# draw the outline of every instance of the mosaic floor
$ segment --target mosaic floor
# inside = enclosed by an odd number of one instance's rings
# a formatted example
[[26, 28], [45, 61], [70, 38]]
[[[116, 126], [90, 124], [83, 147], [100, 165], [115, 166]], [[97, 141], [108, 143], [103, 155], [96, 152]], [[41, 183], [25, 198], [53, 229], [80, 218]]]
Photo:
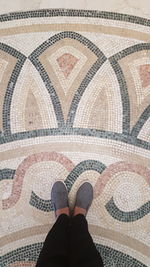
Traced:
[[150, 104], [150, 21], [143, 18], [107, 12], [99, 12], [93, 11], [52, 9], [18, 13], [12, 13], [0, 16], [0, 156], [1, 161], [0, 165], [1, 225], [1, 239], [2, 267], [34, 267], [35, 263], [47, 233], [55, 221], [50, 199], [50, 190], [55, 180], [64, 180], [69, 190], [69, 199], [71, 207], [73, 207], [77, 189], [84, 180], [89, 180], [94, 188], [94, 200], [87, 217], [89, 224], [89, 229], [96, 245], [101, 254], [106, 267], [139, 267], [150, 266], [149, 254], [150, 236], [150, 168]]

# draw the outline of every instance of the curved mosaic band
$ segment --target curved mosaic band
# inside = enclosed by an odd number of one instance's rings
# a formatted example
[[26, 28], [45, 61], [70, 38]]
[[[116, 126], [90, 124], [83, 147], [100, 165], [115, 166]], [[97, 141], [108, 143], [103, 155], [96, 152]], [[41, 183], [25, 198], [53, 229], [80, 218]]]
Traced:
[[129, 135], [130, 135], [130, 131], [131, 131], [131, 135], [137, 137], [137, 134], [141, 129], [145, 122], [148, 118], [150, 114], [150, 106], [145, 109], [145, 110], [138, 120], [136, 124], [133, 128], [132, 131], [130, 129], [130, 102], [129, 98], [127, 84], [124, 75], [123, 71], [119, 63], [120, 60], [125, 57], [136, 52], [146, 50], [150, 50], [150, 44], [148, 43], [143, 43], [141, 44], [137, 44], [122, 50], [109, 58], [110, 63], [113, 69], [116, 74], [120, 88], [121, 95], [123, 108], [123, 133]]
[[[149, 61], [150, 48], [148, 32], [150, 25], [150, 20], [133, 16], [107, 12], [84, 10], [48, 9], [0, 15], [0, 20], [4, 26], [0, 31], [2, 38], [0, 45], [1, 61], [2, 92], [0, 118], [0, 141], [3, 161], [0, 173], [3, 215], [2, 221], [3, 235], [3, 248], [2, 267], [33, 266], [42, 247], [43, 236], [49, 231], [49, 223], [44, 233], [43, 228], [49, 215], [44, 213], [53, 209], [50, 200], [46, 200], [49, 196], [49, 185], [62, 170], [64, 179], [71, 196], [78, 182], [87, 175], [83, 171], [94, 170], [95, 177], [91, 176], [94, 185], [94, 199], [91, 214], [92, 225], [89, 225], [92, 234], [96, 241], [105, 245], [95, 244], [102, 255], [105, 266], [128, 267], [145, 267], [148, 262], [148, 235], [149, 227], [148, 222], [149, 204], [148, 193], [150, 181], [150, 169], [143, 167], [148, 165], [148, 150], [150, 150], [149, 135], [149, 114], [148, 98], [150, 82], [149, 77], [150, 59]], [[72, 160], [58, 153], [51, 155], [43, 153], [50, 150], [64, 151]], [[52, 165], [55, 173], [50, 178], [46, 176]], [[104, 160], [104, 164], [95, 160], [82, 161], [88, 158]], [[40, 161], [57, 161], [50, 164]], [[76, 162], [83, 161], [75, 166], [72, 161]], [[21, 158], [28, 157], [20, 164]], [[34, 107], [28, 109], [32, 101]], [[33, 151], [38, 154], [29, 156]], [[30, 46], [26, 47], [23, 40]], [[67, 58], [71, 58], [68, 65]], [[43, 226], [37, 225], [41, 221]], [[119, 161], [126, 160], [132, 163]], [[84, 63], [87, 57], [87, 65]], [[35, 226], [38, 234], [34, 230]]]
[[123, 21], [132, 23], [139, 24], [147, 26], [150, 26], [150, 20], [146, 18], [141, 18], [141, 17], [124, 14], [117, 13], [113, 12], [102, 11], [94, 10], [86, 10], [68, 9], [41, 9], [43, 10], [38, 10], [22, 12], [12, 12], [8, 14], [6, 14], [0, 15], [0, 21], [8, 21], [18, 19], [32, 18], [41, 17], [46, 17], [63, 16], [68, 17], [66, 16], [77, 17], [91, 17], [107, 19], [114, 20]]
[[[90, 170], [94, 170], [100, 173], [101, 174], [106, 167], [104, 164], [98, 161], [94, 160], [87, 160], [80, 162], [69, 174], [64, 182], [65, 183], [69, 193], [73, 185], [79, 176], [80, 175], [85, 171]], [[45, 200], [41, 198], [36, 194], [32, 191], [29, 203], [30, 203], [31, 206], [33, 206], [38, 209], [46, 212], [53, 211], [53, 207], [51, 201], [52, 200]]]
[[72, 128], [71, 128], [58, 128], [53, 129], [43, 129], [35, 130], [24, 132], [17, 133], [10, 135], [5, 136], [3, 135], [0, 139], [0, 144], [21, 140], [43, 136], [63, 135], [77, 135], [95, 137], [99, 138], [103, 138], [113, 140], [120, 141], [126, 144], [130, 144], [145, 149], [150, 150], [150, 145], [147, 141], [141, 140], [130, 135], [104, 131], [95, 129]]
[[15, 172], [15, 170], [9, 169], [3, 169], [1, 170], [0, 171], [0, 182], [2, 180], [9, 179], [13, 179]]
[[74, 165], [68, 158], [61, 154], [54, 152], [42, 152], [44, 153], [33, 154], [27, 157], [19, 166], [14, 175], [14, 180], [10, 197], [2, 201], [3, 209], [7, 209], [16, 204], [19, 199], [21, 194], [23, 182], [26, 172], [32, 165], [38, 162], [45, 161], [54, 161], [58, 162], [63, 165], [64, 165], [67, 170], [70, 171], [73, 169]]
[[111, 200], [105, 205], [105, 206], [109, 214], [114, 218], [119, 221], [126, 222], [133, 222], [138, 220], [142, 218], [148, 214], [150, 213], [150, 201], [149, 201], [136, 210], [135, 211], [125, 212], [121, 211], [115, 204], [115, 203], [112, 196]]
[[[5, 204], [9, 202], [14, 205], [19, 199], [21, 193], [23, 180], [26, 172], [32, 165], [38, 162], [45, 161], [55, 161], [65, 166], [70, 173], [68, 175], [65, 181], [67, 187], [69, 192], [79, 176], [84, 172], [88, 170], [93, 170], [101, 174], [100, 178], [95, 186], [95, 197], [101, 194], [108, 181], [116, 174], [121, 171], [127, 171], [134, 172], [142, 176], [146, 180], [148, 184], [150, 183], [149, 176], [149, 171], [147, 168], [140, 166], [136, 164], [132, 164], [124, 162], [118, 162], [111, 165], [106, 169], [106, 166], [102, 163], [98, 161], [94, 160], [86, 160], [81, 162], [76, 166], [74, 167], [73, 163], [66, 157], [61, 154], [54, 152], [51, 153], [46, 152], [42, 153], [34, 154], [28, 157], [21, 163], [16, 171], [4, 169], [1, 173], [3, 179], [9, 174], [10, 178], [6, 178], [11, 180], [14, 175], [14, 180], [12, 192], [11, 196], [7, 199], [3, 200], [3, 204], [5, 208], [9, 206]], [[130, 222], [135, 221], [140, 219], [150, 212], [150, 202], [146, 203], [141, 207], [134, 211], [128, 212], [124, 212], [119, 209], [115, 204], [113, 198], [105, 205], [105, 207], [110, 215], [117, 220], [125, 222]], [[31, 193], [30, 202], [29, 200], [30, 205], [40, 210], [47, 212], [52, 211], [53, 207], [50, 200], [45, 200], [41, 198], [33, 191]], [[17, 190], [17, 196], [14, 192], [17, 184], [17, 188], [20, 183], [20, 191]]]
[[148, 119], [150, 116], [150, 104], [144, 111], [141, 115], [135, 126], [133, 128], [131, 132], [132, 137], [133, 136], [136, 136], [137, 137], [146, 120], [148, 120]]
[[102, 257], [105, 266], [106, 265], [108, 267], [116, 266], [119, 267], [119, 266], [130, 267], [136, 266], [137, 267], [147, 267], [146, 265], [142, 263], [128, 255], [116, 250], [106, 246], [104, 246], [100, 244], [95, 244], [97, 249], [100, 253]]
[[98, 59], [97, 60], [93, 65], [84, 78], [79, 87], [73, 98], [69, 112], [68, 117], [66, 124], [67, 126], [72, 127], [73, 125], [75, 115], [78, 105], [79, 102], [87, 86], [95, 74], [99, 69], [100, 67], [106, 60], [107, 59], [100, 49], [93, 43], [89, 40], [80, 34], [75, 32], [68, 31], [64, 31], [53, 36], [47, 40], [43, 43], [37, 48], [33, 52], [29, 57], [29, 58], [35, 67], [39, 72], [52, 100], [54, 107], [54, 108], [58, 122], [59, 127], [64, 127], [65, 123], [61, 106], [60, 101], [50, 79], [50, 78], [38, 58], [47, 48], [53, 45], [57, 42], [64, 39], [65, 38], [69, 38], [74, 39], [78, 41], [84, 45], [89, 49], [96, 55]]
[[11, 101], [12, 97], [16, 82], [20, 73], [22, 66], [23, 66], [26, 59], [26, 56], [21, 53], [12, 47], [9, 46], [3, 43], [0, 43], [0, 48], [1, 50], [6, 52], [11, 55], [17, 59], [17, 61], [13, 70], [9, 81], [7, 87], [4, 101], [3, 108], [3, 129], [4, 133], [3, 133], [6, 137], [11, 135], [10, 122], [10, 113]]
[[[37, 48], [34, 51], [29, 57], [34, 66], [36, 67], [40, 74], [49, 93], [53, 103], [56, 115], [58, 122], [59, 129], [42, 129], [24, 132], [22, 133], [11, 134], [10, 121], [10, 113], [11, 101], [15, 85], [20, 72], [26, 59], [26, 57], [15, 49], [5, 44], [1, 43], [0, 45], [0, 49], [17, 58], [17, 62], [10, 78], [6, 92], [5, 97], [3, 108], [3, 125], [4, 133], [1, 133], [0, 143], [3, 143], [26, 138], [44, 135], [69, 134], [79, 134], [90, 136], [94, 136], [108, 138], [122, 141], [126, 143], [130, 143], [135, 145], [140, 146], [146, 149], [150, 149], [150, 144], [145, 141], [136, 138], [144, 124], [148, 120], [150, 113], [150, 106], [146, 107], [142, 114], [131, 131], [130, 135], [130, 108], [128, 92], [125, 78], [122, 70], [119, 64], [119, 60], [129, 55], [139, 51], [150, 50], [150, 44], [148, 43], [137, 44], [122, 50], [109, 58], [110, 63], [116, 74], [120, 88], [121, 95], [123, 108], [123, 129], [122, 134], [116, 133], [114, 132], [102, 131], [98, 129], [90, 129], [74, 128], [72, 129], [77, 107], [80, 100], [89, 83], [102, 64], [106, 61], [106, 57], [96, 45], [86, 38], [78, 33], [66, 31], [67, 32], [62, 32], [53, 36]], [[38, 56], [47, 48], [63, 38], [71, 38], [77, 40], [90, 49], [98, 58], [97, 60], [84, 78], [75, 94], [71, 104], [67, 120], [67, 124], [65, 124], [62, 111], [60, 102], [54, 87], [53, 86], [48, 75], [44, 69], [44, 68], [38, 59]]]
[[30, 199], [29, 204], [37, 209], [38, 209], [45, 212], [49, 212], [54, 210], [51, 200], [45, 200], [41, 198], [33, 191], [32, 190]]
[[[132, 266], [141, 267], [146, 267], [145, 265], [132, 257], [128, 255], [109, 247], [105, 246], [95, 243], [97, 249], [100, 253], [102, 258], [105, 265], [109, 267], [115, 266], [134, 267]], [[1, 259], [3, 263], [3, 267], [7, 267], [8, 265], [17, 261], [18, 262], [26, 261], [27, 262], [36, 262], [38, 258], [38, 256], [42, 248], [43, 244], [44, 243], [37, 243], [30, 245], [23, 247], [22, 247], [4, 255]]]
[[67, 177], [65, 181], [65, 183], [70, 193], [71, 188], [79, 176], [80, 175], [85, 171], [90, 170], [94, 170], [98, 172], [100, 174], [105, 170], [106, 166], [102, 163], [98, 161], [94, 160], [87, 160], [80, 162], [70, 173]]
[[94, 188], [95, 190], [95, 197], [96, 197], [102, 193], [107, 183], [113, 176], [119, 172], [125, 171], [129, 171], [133, 173], [135, 173], [143, 177], [149, 186], [150, 186], [150, 170], [147, 168], [141, 165], [129, 163], [127, 162], [119, 162], [112, 164], [107, 168], [105, 169], [100, 178], [97, 182]]

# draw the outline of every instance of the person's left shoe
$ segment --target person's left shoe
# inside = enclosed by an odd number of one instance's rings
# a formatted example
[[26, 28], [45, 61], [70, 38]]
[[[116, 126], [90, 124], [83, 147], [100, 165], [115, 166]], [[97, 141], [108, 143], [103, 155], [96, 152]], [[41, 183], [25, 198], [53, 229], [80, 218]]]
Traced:
[[69, 213], [68, 195], [68, 192], [66, 187], [64, 183], [60, 181], [56, 181], [58, 182], [55, 182], [52, 188], [51, 193], [51, 198], [52, 204], [54, 208], [56, 219], [60, 214], [64, 214], [62, 213], [69, 215], [68, 213]]

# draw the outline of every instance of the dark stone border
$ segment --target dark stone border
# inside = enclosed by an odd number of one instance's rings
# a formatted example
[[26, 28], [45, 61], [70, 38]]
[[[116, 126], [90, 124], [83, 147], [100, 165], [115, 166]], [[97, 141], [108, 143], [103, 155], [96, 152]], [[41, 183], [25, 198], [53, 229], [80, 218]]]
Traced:
[[119, 141], [139, 147], [150, 150], [150, 143], [134, 137], [130, 135], [122, 134], [114, 132], [110, 132], [93, 129], [75, 128], [55, 128], [51, 129], [42, 129], [24, 132], [16, 133], [9, 136], [2, 136], [0, 139], [0, 144], [16, 141], [25, 139], [38, 137], [43, 136], [62, 135], [78, 135], [90, 137], [104, 138], [107, 139]]
[[150, 104], [144, 111], [141, 115], [139, 119], [135, 125], [132, 129], [131, 135], [137, 137], [140, 132], [140, 131], [147, 120], [149, 119], [150, 115]]
[[[112, 266], [119, 267], [145, 267], [149, 267], [134, 258], [120, 251], [114, 249], [110, 247], [95, 243], [95, 245], [101, 256], [105, 267], [114, 267]], [[10, 264], [16, 261], [37, 261], [38, 257], [43, 246], [43, 242], [39, 242], [41, 243], [35, 243], [31, 245], [24, 246], [10, 252], [1, 257], [2, 266], [0, 267], [6, 267]]]
[[1, 263], [2, 263], [1, 267], [8, 267], [9, 265], [10, 264], [17, 261], [36, 261], [42, 248], [43, 244], [44, 243], [37, 243], [35, 244], [29, 245], [22, 247], [21, 247], [6, 254], [1, 257]]
[[[125, 134], [129, 134], [130, 132], [130, 101], [128, 93], [128, 90], [125, 78], [122, 70], [119, 64], [119, 60], [120, 60], [125, 57], [136, 52], [146, 50], [150, 50], [150, 43], [140, 43], [127, 48], [117, 53], [109, 58], [110, 63], [117, 77], [120, 88], [121, 97], [122, 101], [123, 113], [123, 126], [122, 126], [124, 135]], [[147, 120], [147, 116], [146, 118], [144, 118], [146, 111], [142, 117], [143, 118], [140, 118], [139, 119], [137, 123], [138, 125], [141, 124], [141, 119], [143, 124], [144, 124], [144, 119]], [[133, 133], [132, 131], [132, 135], [134, 135]]]
[[99, 244], [95, 244], [97, 249], [100, 253], [102, 257], [103, 261], [105, 267], [149, 267], [144, 264], [140, 262], [134, 258], [130, 256], [127, 254], [123, 253], [120, 251], [114, 249], [110, 247]]
[[33, 191], [31, 193], [29, 204], [37, 209], [42, 211], [45, 212], [49, 212], [54, 210], [51, 200], [45, 200], [41, 198]]
[[[40, 62], [37, 68], [40, 72], [44, 82], [52, 98], [55, 109], [57, 119], [59, 128], [51, 129], [42, 129], [30, 131], [11, 134], [10, 123], [10, 110], [11, 100], [15, 84], [22, 67], [26, 59], [26, 57], [22, 54], [13, 48], [7, 45], [1, 43], [0, 48], [4, 51], [12, 55], [18, 59], [18, 61], [12, 73], [11, 77], [9, 81], [4, 101], [3, 112], [3, 123], [4, 133], [0, 132], [0, 144], [17, 140], [31, 138], [39, 136], [56, 135], [72, 135], [70, 134], [78, 135], [93, 136], [95, 137], [111, 139], [120, 141], [147, 149], [150, 149], [150, 143], [144, 141], [137, 138], [138, 129], [142, 126], [147, 119], [147, 111], [144, 112], [134, 127], [130, 135], [130, 106], [126, 82], [124, 78], [123, 73], [118, 62], [122, 58], [132, 53], [146, 49], [150, 49], [150, 44], [146, 43], [139, 44], [135, 45], [123, 50], [109, 58], [111, 64], [113, 68], [116, 73], [117, 77], [120, 87], [123, 105], [123, 134], [121, 134], [114, 132], [84, 128], [72, 128], [76, 109], [77, 105], [76, 101], [79, 102], [83, 92], [85, 89], [89, 81], [86, 84], [86, 79], [84, 78], [82, 86], [78, 88], [79, 92], [74, 97], [69, 113], [67, 125], [65, 125], [60, 103], [54, 88], [53, 88], [48, 76]], [[53, 43], [62, 38], [68, 37], [76, 39], [76, 38], [91, 49], [99, 58], [93, 66], [95, 73], [97, 69], [97, 64], [99, 64], [98, 68], [105, 62], [106, 58], [104, 54], [89, 40], [81, 35], [73, 32], [62, 32], [55, 35], [38, 47], [34, 51], [29, 57], [29, 58], [35, 66], [38, 60], [38, 55], [48, 47], [50, 42]], [[90, 77], [95, 74], [92, 69], [91, 75], [87, 74]]]
[[111, 65], [116, 75], [118, 82], [118, 83], [120, 87], [120, 91], [122, 102], [123, 116], [122, 121], [122, 125], [123, 133], [125, 134], [129, 134], [130, 132], [130, 105], [128, 91], [126, 81], [124, 77], [123, 72], [119, 64], [115, 59], [115, 57], [109, 59]]
[[64, 126], [64, 119], [62, 110], [61, 105], [61, 104], [58, 97], [54, 87], [53, 86], [49, 77], [47, 73], [44, 68], [40, 62], [36, 57], [36, 55], [32, 54], [29, 58], [36, 69], [38, 71], [49, 94], [49, 96], [51, 99], [55, 113], [57, 119], [58, 127], [60, 128]]
[[150, 201], [149, 201], [144, 204], [139, 208], [136, 210], [129, 212], [124, 212], [118, 208], [115, 204], [113, 197], [112, 197], [109, 202], [105, 205], [106, 209], [111, 216], [115, 219], [122, 222], [133, 222], [138, 220], [142, 218], [148, 214], [149, 212], [150, 214]]
[[[11, 102], [15, 86], [16, 83], [20, 72], [23, 66], [26, 59], [26, 56], [19, 52], [15, 49], [5, 44], [1, 43], [0, 44], [0, 49], [5, 52], [18, 59], [10, 77], [7, 87], [4, 99], [3, 110], [3, 127], [4, 135], [11, 135], [10, 122], [10, 114]], [[0, 134], [3, 135], [3, 133]]]
[[0, 170], [0, 182], [2, 180], [9, 179], [13, 179], [15, 172], [15, 170], [11, 169], [5, 169], [7, 168]]
[[[64, 182], [65, 183], [69, 193], [73, 185], [76, 181], [79, 176], [85, 171], [90, 170], [94, 170], [101, 174], [104, 170], [106, 167], [103, 163], [95, 160], [87, 160], [80, 162], [69, 174]], [[49, 212], [53, 210], [53, 206], [51, 202], [51, 200], [45, 200], [41, 198], [32, 191], [31, 193], [30, 202], [29, 200], [30, 205], [31, 205], [40, 210], [47, 212]]]
[[126, 14], [112, 12], [93, 10], [89, 10], [69, 9], [65, 9], [62, 8], [58, 9], [45, 9], [29, 11], [21, 12], [13, 12], [0, 15], [0, 20], [1, 22], [6, 21], [10, 21], [15, 20], [28, 18], [47, 17], [55, 17], [62, 16], [69, 17], [67, 16], [76, 17], [83, 17], [100, 18], [114, 20], [122, 21], [127, 22], [138, 24], [150, 27], [150, 20], [145, 18], [130, 15]]
[[50, 79], [50, 78], [38, 58], [46, 49], [54, 44], [59, 41], [65, 39], [63, 38], [68, 38], [73, 39], [78, 41], [86, 47], [96, 55], [98, 59], [97, 60], [90, 69], [84, 78], [76, 92], [73, 98], [69, 111], [66, 125], [69, 127], [73, 127], [73, 124], [76, 111], [80, 100], [89, 83], [92, 79], [101, 66], [107, 59], [100, 49], [93, 43], [85, 37], [78, 33], [69, 31], [65, 31], [54, 35], [47, 40], [34, 50], [30, 56], [29, 57], [32, 63], [39, 73], [48, 91], [52, 101], [57, 119], [58, 123], [58, 126], [61, 127], [65, 126], [65, 124], [62, 110], [61, 106], [60, 101]]

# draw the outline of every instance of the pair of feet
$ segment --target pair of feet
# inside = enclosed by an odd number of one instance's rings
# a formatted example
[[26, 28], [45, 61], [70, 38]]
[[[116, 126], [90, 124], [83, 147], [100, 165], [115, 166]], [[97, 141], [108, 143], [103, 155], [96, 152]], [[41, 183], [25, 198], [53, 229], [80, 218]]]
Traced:
[[[64, 183], [60, 181], [56, 181], [58, 182], [55, 182], [52, 188], [51, 195], [51, 200], [54, 207], [56, 218], [60, 216], [61, 214], [65, 214], [69, 216], [70, 216], [69, 203], [68, 198], [68, 194], [67, 189]], [[73, 213], [73, 216], [75, 216], [79, 214], [86, 216], [88, 210], [92, 202], [93, 198], [93, 189], [92, 185], [88, 182], [84, 182], [79, 188], [76, 195], [76, 200]]]

